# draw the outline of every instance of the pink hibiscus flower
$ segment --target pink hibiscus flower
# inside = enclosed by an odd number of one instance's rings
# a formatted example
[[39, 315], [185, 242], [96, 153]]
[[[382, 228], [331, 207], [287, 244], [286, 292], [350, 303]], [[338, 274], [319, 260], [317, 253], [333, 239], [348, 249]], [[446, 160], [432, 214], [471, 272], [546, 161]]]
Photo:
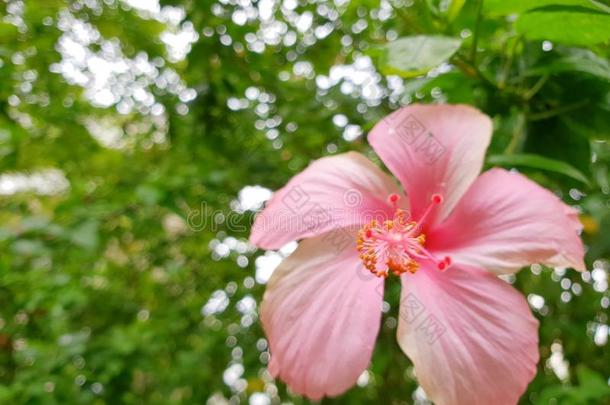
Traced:
[[535, 374], [538, 360], [538, 324], [521, 293], [496, 275], [513, 273], [532, 262], [584, 270], [584, 250], [579, 235], [581, 228], [576, 211], [562, 203], [555, 195], [519, 174], [495, 168], [479, 175], [492, 132], [492, 120], [474, 108], [460, 105], [413, 105], [397, 111], [376, 125], [367, 138], [375, 151], [401, 184], [405, 195], [385, 173], [359, 153], [348, 153], [317, 160], [276, 193], [254, 222], [250, 241], [263, 249], [277, 249], [290, 241], [301, 240], [296, 250], [279, 265], [269, 281], [261, 306], [261, 320], [270, 344], [270, 373], [286, 382], [293, 391], [313, 399], [339, 395], [351, 387], [369, 364], [380, 325], [384, 282], [388, 275], [398, 275], [403, 286], [396, 340], [414, 365], [417, 379], [431, 400], [439, 404], [515, 404]]

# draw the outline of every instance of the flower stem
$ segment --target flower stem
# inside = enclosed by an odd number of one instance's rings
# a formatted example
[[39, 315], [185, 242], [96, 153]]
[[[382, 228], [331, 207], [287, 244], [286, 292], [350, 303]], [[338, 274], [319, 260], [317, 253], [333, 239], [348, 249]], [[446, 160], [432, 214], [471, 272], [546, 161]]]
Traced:
[[477, 16], [474, 29], [473, 36], [473, 40], [470, 55], [470, 60], [472, 65], [476, 65], [476, 59], [478, 40], [480, 27], [482, 16], [483, 0], [477, 0]]

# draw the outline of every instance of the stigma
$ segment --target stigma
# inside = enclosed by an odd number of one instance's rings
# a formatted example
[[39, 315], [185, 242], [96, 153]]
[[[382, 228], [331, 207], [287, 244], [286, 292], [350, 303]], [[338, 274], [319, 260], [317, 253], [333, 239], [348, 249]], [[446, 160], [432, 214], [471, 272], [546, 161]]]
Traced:
[[364, 226], [359, 230], [357, 240], [357, 250], [365, 268], [376, 276], [385, 278], [391, 273], [397, 276], [407, 273], [415, 273], [420, 267], [419, 262], [423, 260], [432, 261], [440, 271], [445, 271], [451, 264], [451, 260], [448, 256], [440, 260], [432, 255], [425, 247], [426, 237], [421, 231], [422, 225], [425, 220], [436, 207], [442, 203], [442, 196], [436, 193], [432, 196], [430, 204], [421, 217], [417, 222], [413, 221], [405, 210], [398, 208], [399, 195], [393, 194], [387, 198], [395, 210], [393, 218], [382, 221], [374, 220]]

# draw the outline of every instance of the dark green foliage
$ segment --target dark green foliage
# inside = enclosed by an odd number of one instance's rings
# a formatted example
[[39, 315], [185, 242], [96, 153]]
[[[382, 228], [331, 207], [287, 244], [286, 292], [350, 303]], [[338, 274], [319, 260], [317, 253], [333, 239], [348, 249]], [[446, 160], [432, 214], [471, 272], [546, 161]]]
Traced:
[[[165, 12], [176, 6], [185, 13], [175, 21], [132, 7], [124, 0], [5, 0], [0, 3], [0, 175], [33, 174], [57, 168], [70, 185], [66, 190], [46, 195], [29, 190], [9, 194], [0, 189], [0, 403], [22, 404], [87, 403], [204, 403], [212, 396], [246, 403], [253, 393], [267, 392], [274, 401], [307, 402], [288, 393], [282, 383], [272, 381], [264, 367], [268, 355], [256, 314], [247, 310], [247, 302], [261, 300], [265, 285], [254, 281], [257, 258], [265, 253], [244, 247], [254, 211], [233, 212], [240, 189], [251, 184], [276, 190], [313, 159], [354, 149], [372, 156], [364, 135], [385, 114], [410, 101], [469, 103], [493, 117], [495, 129], [487, 166], [516, 167], [582, 210], [589, 273], [535, 267], [519, 273], [513, 283], [527, 296], [545, 299], [534, 311], [541, 321], [539, 373], [522, 399], [523, 404], [609, 404], [610, 350], [599, 328], [608, 330], [610, 230], [610, 62], [610, 7], [602, 1], [406, 1], [400, 0], [296, 1], [294, 13], [275, 6], [268, 16], [279, 24], [280, 40], [260, 46], [255, 35], [266, 26], [255, 18], [242, 22], [236, 0], [162, 0]], [[390, 283], [385, 298], [389, 304], [366, 385], [324, 403], [411, 403], [417, 384], [410, 364], [395, 342], [399, 283]], [[78, 20], [100, 34], [83, 46], [89, 55], [131, 62], [108, 82], [115, 96], [99, 105], [91, 102], [92, 83], [81, 85], [60, 72], [62, 38]], [[377, 64], [373, 80], [340, 89], [344, 80], [325, 85], [333, 65], [349, 65], [370, 55]], [[193, 36], [188, 53], [175, 56], [162, 38], [175, 32]], [[214, 293], [229, 300], [227, 308], [213, 315], [201, 312]], [[237, 384], [225, 385], [222, 374], [233, 364], [244, 365]], [[298, 32], [291, 14], [311, 13], [312, 26]], [[570, 372], [560, 379], [553, 370], [560, 349]], [[135, 66], [139, 59], [156, 68], [149, 76]], [[388, 86], [399, 78], [384, 75], [403, 74], [404, 89]], [[396, 41], [418, 44], [394, 54]], [[347, 130], [332, 122], [338, 114], [346, 117]], [[317, 37], [314, 30], [327, 24], [333, 31]], [[102, 64], [99, 60], [83, 68], [85, 76]], [[215, 248], [222, 242], [231, 249], [219, 255]], [[121, 54], [110, 57], [111, 43]]]

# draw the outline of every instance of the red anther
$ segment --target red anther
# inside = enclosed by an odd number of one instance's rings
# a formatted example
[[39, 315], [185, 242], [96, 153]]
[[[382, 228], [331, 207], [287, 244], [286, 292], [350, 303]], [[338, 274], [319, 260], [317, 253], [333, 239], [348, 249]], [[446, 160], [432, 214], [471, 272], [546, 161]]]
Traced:
[[447, 264], [443, 261], [442, 261], [437, 264], [438, 269], [442, 271], [443, 270], [447, 267]]
[[452, 261], [450, 257], [448, 256], [447, 255], [444, 259], [444, 262], [448, 265], [446, 266], [450, 266], [452, 263]]
[[368, 229], [367, 229], [365, 233], [366, 238], [371, 238], [372, 236], [372, 230]]
[[396, 203], [400, 198], [397, 194], [391, 194], [389, 197], [389, 201], [392, 203]]
[[432, 197], [431, 201], [435, 204], [439, 204], [442, 203], [443, 199], [441, 195], [439, 194], [433, 194]]

